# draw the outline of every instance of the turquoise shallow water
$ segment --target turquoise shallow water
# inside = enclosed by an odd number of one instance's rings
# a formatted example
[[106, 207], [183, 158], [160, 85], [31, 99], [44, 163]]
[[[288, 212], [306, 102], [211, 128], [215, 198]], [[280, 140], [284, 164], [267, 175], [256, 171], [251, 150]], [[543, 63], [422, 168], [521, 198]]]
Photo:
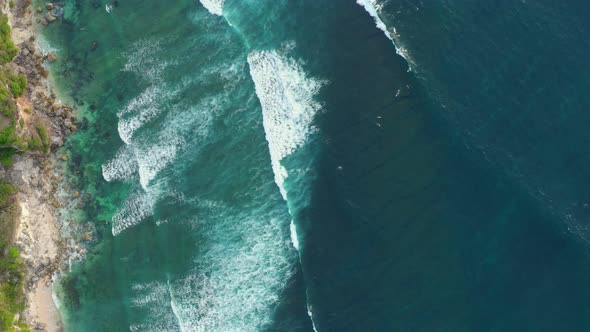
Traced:
[[65, 148], [72, 157], [68, 166], [79, 188], [94, 199], [83, 208], [84, 221], [95, 221], [99, 234], [87, 256], [57, 286], [67, 331], [80, 331], [586, 331], [589, 326], [589, 266], [586, 238], [586, 118], [584, 114], [586, 78], [584, 5], [501, 1], [492, 5], [455, 0], [429, 4], [392, 0], [338, 1], [182, 0], [172, 3], [157, 1], [69, 1], [64, 1], [64, 18], [43, 30], [49, 45], [57, 50], [59, 61], [50, 68], [59, 85], [79, 104], [84, 118]]

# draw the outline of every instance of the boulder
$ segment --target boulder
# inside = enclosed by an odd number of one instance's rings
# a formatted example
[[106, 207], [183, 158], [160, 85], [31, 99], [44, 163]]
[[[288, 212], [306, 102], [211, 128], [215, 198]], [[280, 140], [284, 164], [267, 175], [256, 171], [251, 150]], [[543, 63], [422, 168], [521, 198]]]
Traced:
[[39, 7], [36, 8], [37, 13], [42, 13], [43, 12], [43, 8], [39, 6]]
[[69, 160], [67, 159], [69, 158], [65, 155], [62, 155], [60, 158], [60, 160], [65, 161]]
[[48, 53], [47, 56], [47, 58], [49, 62], [53, 62], [57, 60], [57, 56], [53, 53]]
[[46, 12], [45, 18], [48, 23], [50, 23], [56, 20], [56, 16], [55, 18], [49, 11], [47, 14]]
[[54, 4], [49, 2], [48, 4], [47, 2], [45, 6], [47, 10], [53, 10], [55, 8]]

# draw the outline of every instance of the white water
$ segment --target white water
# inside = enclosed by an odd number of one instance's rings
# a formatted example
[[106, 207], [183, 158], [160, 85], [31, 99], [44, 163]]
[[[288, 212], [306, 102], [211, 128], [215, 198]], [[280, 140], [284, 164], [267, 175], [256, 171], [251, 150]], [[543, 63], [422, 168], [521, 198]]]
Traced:
[[126, 229], [136, 225], [152, 214], [154, 199], [149, 193], [136, 193], [128, 198], [123, 207], [114, 214], [112, 221], [112, 232], [113, 236], [116, 236]]
[[223, 9], [224, 1], [226, 0], [200, 0], [201, 4], [212, 14], [220, 16], [224, 15], [223, 14]]
[[255, 51], [248, 54], [248, 61], [252, 78], [255, 84], [256, 93], [262, 105], [263, 117], [263, 123], [270, 152], [272, 166], [275, 176], [275, 181], [284, 199], [287, 200], [287, 191], [283, 183], [288, 175], [286, 168], [281, 164], [282, 160], [291, 154], [305, 143], [310, 135], [316, 130], [312, 123], [317, 112], [321, 110], [321, 104], [314, 100], [314, 97], [325, 82], [309, 77], [299, 63], [275, 51]]
[[272, 322], [272, 310], [279, 303], [279, 296], [294, 272], [293, 265], [295, 258], [289, 247], [285, 232], [281, 222], [269, 215], [270, 210], [256, 211], [238, 211], [220, 201], [199, 201], [194, 203], [200, 207], [206, 217], [190, 221], [199, 232], [201, 252], [194, 259], [194, 270], [165, 282], [159, 281], [133, 285], [132, 290], [134, 295], [130, 302], [136, 307], [150, 313], [149, 320], [130, 325], [131, 331], [174, 331], [209, 332], [213, 331], [228, 332], [244, 332], [265, 330]]
[[[264, 128], [270, 151], [272, 167], [275, 177], [275, 181], [284, 200], [288, 203], [285, 182], [288, 176], [288, 171], [282, 164], [282, 160], [290, 155], [306, 143], [310, 135], [316, 131], [313, 122], [315, 115], [322, 109], [322, 105], [314, 99], [320, 89], [326, 82], [310, 77], [305, 72], [299, 63], [276, 51], [255, 51], [248, 54], [248, 61], [252, 78], [255, 84], [256, 93], [262, 106]], [[291, 241], [294, 248], [299, 252], [300, 248], [296, 225], [292, 219], [290, 225]], [[308, 313], [315, 331], [317, 332], [310, 306], [308, 306]]]
[[415, 65], [414, 61], [406, 48], [402, 46], [402, 43], [400, 42], [399, 35], [395, 28], [388, 29], [386, 25], [382, 20], [379, 13], [381, 9], [381, 5], [375, 0], [357, 0], [357, 4], [361, 5], [368, 12], [370, 16], [374, 18], [377, 27], [384, 32], [387, 38], [391, 40], [396, 50], [396, 53], [402, 57], [406, 60], [409, 66], [408, 70], [412, 70]]

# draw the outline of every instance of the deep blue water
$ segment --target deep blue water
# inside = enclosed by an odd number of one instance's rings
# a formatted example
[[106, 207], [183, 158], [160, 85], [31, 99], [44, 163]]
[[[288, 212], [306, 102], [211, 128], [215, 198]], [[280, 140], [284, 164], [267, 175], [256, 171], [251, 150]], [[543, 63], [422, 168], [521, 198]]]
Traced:
[[51, 67], [57, 81], [80, 105], [84, 116], [80, 132], [69, 138], [70, 169], [82, 171], [74, 182], [95, 198], [82, 212], [101, 227], [89, 254], [57, 287], [68, 331], [518, 331], [590, 331], [590, 277], [588, 161], [590, 65], [587, 61], [590, 6], [581, 1], [498, 1], [312, 0], [292, 1], [282, 0], [120, 1], [116, 8], [105, 1], [88, 2], [65, 0], [65, 17], [48, 28], [44, 36], [64, 60]]

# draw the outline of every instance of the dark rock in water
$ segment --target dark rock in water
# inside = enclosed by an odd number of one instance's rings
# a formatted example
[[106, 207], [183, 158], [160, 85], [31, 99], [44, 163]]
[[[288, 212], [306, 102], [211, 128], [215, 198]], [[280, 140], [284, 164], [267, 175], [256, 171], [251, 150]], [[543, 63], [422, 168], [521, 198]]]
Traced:
[[91, 104], [89, 107], [89, 109], [93, 111], [97, 109], [95, 108], [97, 108], [95, 104]]
[[49, 11], [47, 14], [46, 12], [45, 18], [48, 23], [50, 23], [56, 20], [56, 16], [55, 18]]
[[48, 53], [47, 56], [47, 58], [49, 62], [53, 62], [57, 60], [57, 56], [53, 53]]
[[110, 4], [114, 7], [118, 7], [119, 3], [118, 1], [114, 1]]
[[60, 17], [63, 16], [64, 10], [62, 7], [56, 7], [50, 12], [52, 16], [56, 17]]
[[97, 41], [92, 41], [90, 49], [93, 51], [97, 49], [98, 45]]
[[118, 101], [123, 101], [124, 97], [122, 94], [117, 94], [117, 96], [116, 96]]
[[39, 7], [36, 8], [37, 13], [42, 13], [43, 12], [43, 8], [39, 6]]

